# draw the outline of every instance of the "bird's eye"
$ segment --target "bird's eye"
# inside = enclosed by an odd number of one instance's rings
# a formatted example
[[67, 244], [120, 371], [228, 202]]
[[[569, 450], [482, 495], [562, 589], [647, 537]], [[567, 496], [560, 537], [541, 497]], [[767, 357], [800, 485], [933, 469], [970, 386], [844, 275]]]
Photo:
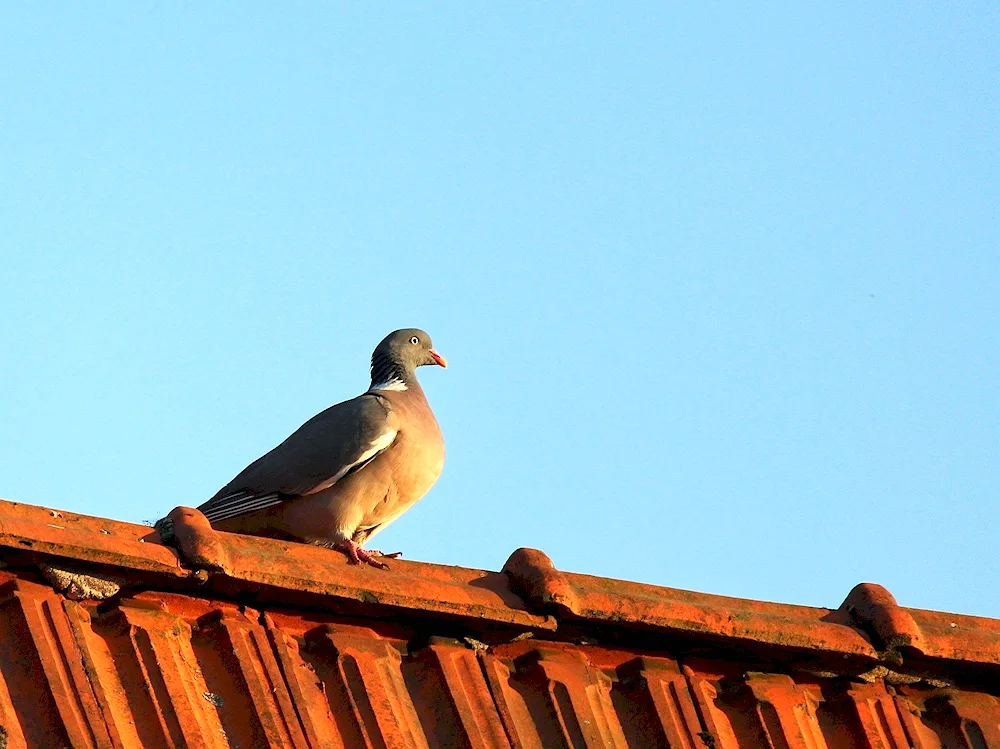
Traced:
[[415, 345], [419, 343], [419, 338], [416, 336], [414, 336], [410, 338], [410, 343]]

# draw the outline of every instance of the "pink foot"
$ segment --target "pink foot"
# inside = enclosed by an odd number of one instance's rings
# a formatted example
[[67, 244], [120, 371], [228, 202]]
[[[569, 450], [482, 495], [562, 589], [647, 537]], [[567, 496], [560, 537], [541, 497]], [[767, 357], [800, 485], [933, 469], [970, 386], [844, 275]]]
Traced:
[[382, 569], [389, 569], [388, 565], [376, 558], [381, 557], [394, 558], [401, 555], [401, 551], [390, 554], [384, 554], [380, 551], [374, 550], [369, 551], [362, 548], [357, 544], [351, 540], [344, 540], [336, 543], [333, 547], [345, 553], [348, 557], [350, 563], [357, 565], [363, 562], [371, 566]]

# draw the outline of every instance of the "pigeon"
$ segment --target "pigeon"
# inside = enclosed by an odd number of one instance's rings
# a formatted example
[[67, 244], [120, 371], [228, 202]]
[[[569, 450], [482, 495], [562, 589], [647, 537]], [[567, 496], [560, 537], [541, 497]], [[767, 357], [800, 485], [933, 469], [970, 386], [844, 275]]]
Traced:
[[375, 348], [371, 361], [371, 385], [365, 393], [330, 407], [310, 419], [275, 448], [252, 463], [198, 508], [217, 530], [289, 539], [344, 551], [352, 565], [363, 563], [387, 570], [388, 566], [378, 558], [399, 556], [363, 549], [363, 545], [427, 493], [442, 472], [446, 448], [439, 425], [415, 376], [415, 368], [424, 365], [448, 366], [445, 359], [433, 348], [430, 336], [422, 330], [410, 328], [391, 332]]

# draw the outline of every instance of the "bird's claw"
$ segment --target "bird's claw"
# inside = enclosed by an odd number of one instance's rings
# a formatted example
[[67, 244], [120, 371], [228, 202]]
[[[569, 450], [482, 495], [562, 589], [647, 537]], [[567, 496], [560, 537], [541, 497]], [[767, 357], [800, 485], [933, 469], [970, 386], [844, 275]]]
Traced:
[[368, 565], [381, 569], [389, 570], [389, 566], [376, 557], [396, 558], [401, 555], [401, 551], [387, 554], [377, 550], [366, 550], [362, 548], [356, 543], [351, 540], [337, 542], [334, 547], [347, 555], [350, 564], [358, 565], [363, 562]]

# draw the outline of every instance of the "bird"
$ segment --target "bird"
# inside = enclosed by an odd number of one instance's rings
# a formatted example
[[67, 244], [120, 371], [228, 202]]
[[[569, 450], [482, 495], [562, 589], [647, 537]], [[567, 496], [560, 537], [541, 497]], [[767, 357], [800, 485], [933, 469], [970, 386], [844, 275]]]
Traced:
[[434, 349], [429, 334], [414, 327], [389, 333], [376, 347], [371, 357], [371, 385], [365, 393], [330, 407], [305, 422], [283, 442], [245, 468], [210, 499], [198, 507], [215, 529], [310, 543], [342, 551], [351, 563], [389, 569], [380, 558], [400, 556], [366, 549], [362, 546], [425, 495], [441, 474], [446, 453], [442, 432], [414, 372], [422, 365], [448, 366], [444, 357]]

